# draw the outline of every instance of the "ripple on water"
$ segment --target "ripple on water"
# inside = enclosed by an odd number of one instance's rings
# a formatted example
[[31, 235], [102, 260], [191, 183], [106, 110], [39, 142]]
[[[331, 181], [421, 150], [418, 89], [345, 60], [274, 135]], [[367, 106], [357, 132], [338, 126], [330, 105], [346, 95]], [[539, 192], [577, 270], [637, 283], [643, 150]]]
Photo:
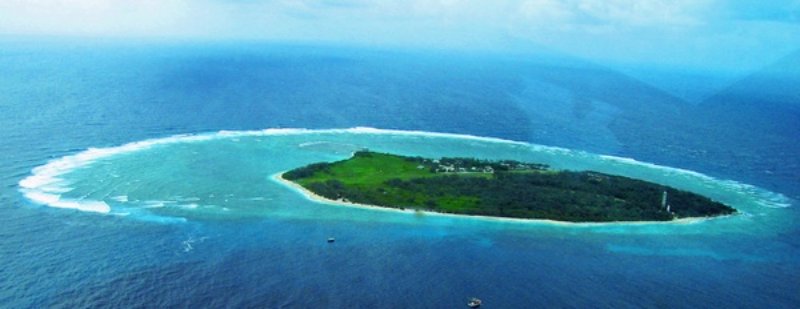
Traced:
[[[667, 167], [623, 158], [486, 137], [415, 131], [382, 130], [370, 128], [323, 130], [293, 129], [270, 129], [255, 131], [227, 131], [189, 135], [180, 135], [134, 142], [115, 147], [90, 149], [56, 159], [33, 169], [30, 175], [18, 182], [24, 196], [35, 203], [58, 208], [70, 208], [88, 212], [109, 213], [134, 218], [161, 218], [166, 222], [217, 217], [242, 218], [256, 216], [299, 218], [346, 218], [361, 210], [345, 210], [298, 199], [297, 194], [271, 181], [269, 176], [282, 171], [314, 162], [344, 159], [355, 150], [363, 148], [419, 156], [468, 156], [495, 159], [501, 158], [540, 162], [562, 169], [589, 169], [648, 180], [703, 194], [735, 207], [747, 215], [713, 221], [739, 224], [753, 221], [755, 216], [775, 217], [775, 209], [791, 206], [792, 202], [783, 195], [733, 181], [716, 179], [694, 171]], [[409, 220], [406, 214], [385, 215], [390, 220]], [[619, 228], [606, 228], [611, 232]]]

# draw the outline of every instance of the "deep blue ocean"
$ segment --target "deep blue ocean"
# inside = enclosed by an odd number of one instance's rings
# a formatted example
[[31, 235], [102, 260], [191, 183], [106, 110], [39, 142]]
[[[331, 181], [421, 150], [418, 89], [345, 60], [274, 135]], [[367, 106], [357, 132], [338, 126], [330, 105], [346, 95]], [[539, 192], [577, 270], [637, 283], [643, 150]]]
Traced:
[[[602, 66], [562, 56], [509, 56], [489, 54], [248, 43], [146, 42], [1, 39], [0, 44], [0, 275], [0, 308], [152, 307], [461, 308], [471, 296], [481, 297], [486, 308], [573, 307], [672, 307], [793, 308], [800, 306], [800, 231], [797, 201], [800, 197], [800, 95], [798, 72], [777, 69], [800, 63], [798, 53], [718, 89], [693, 84], [691, 97], [676, 89], [682, 75], [674, 74], [657, 86]], [[101, 213], [49, 207], [25, 197], [21, 182], [38, 166], [94, 148], [104, 148], [177, 135], [277, 128], [329, 129], [356, 127], [464, 134], [574, 149], [564, 167], [594, 166], [600, 153], [703, 173], [734, 189], [741, 183], [760, 188], [745, 216], [675, 227], [632, 226], [593, 228], [423, 217], [314, 204], [269, 182], [268, 174], [234, 178], [260, 168], [280, 170], [308, 161], [339, 158], [351, 147], [361, 146], [410, 153], [467, 153], [488, 156], [499, 155], [539, 156], [510, 146], [496, 151], [481, 142], [417, 137], [308, 134], [299, 136], [232, 138], [205, 144], [183, 144], [115, 157], [78, 171], [70, 184], [73, 195], [105, 197], [112, 206], [147, 194], [183, 198], [180, 209], [151, 217], [131, 212]], [[230, 198], [204, 206], [185, 193], [213, 190], [194, 180], [201, 176], [228, 187]], [[714, 193], [717, 184], [692, 183], [697, 177], [651, 174], [656, 179]], [[622, 159], [608, 170], [649, 175], [650, 167], [638, 172]], [[151, 181], [115, 183], [109, 177], [124, 179], [130, 175]], [[779, 202], [759, 206], [756, 200], [777, 197]], [[558, 163], [558, 150], [541, 157]], [[338, 238], [334, 245], [324, 242], [329, 235]], [[232, 197], [257, 193], [238, 202]]]

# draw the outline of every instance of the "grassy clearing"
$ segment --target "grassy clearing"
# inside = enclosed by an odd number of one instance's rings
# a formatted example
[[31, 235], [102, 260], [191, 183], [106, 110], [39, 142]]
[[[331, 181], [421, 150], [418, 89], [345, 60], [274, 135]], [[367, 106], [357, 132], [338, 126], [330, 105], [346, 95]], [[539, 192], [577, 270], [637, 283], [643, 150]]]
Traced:
[[423, 177], [434, 177], [438, 175], [430, 171], [429, 166], [425, 165], [421, 162], [416, 162], [405, 157], [395, 155], [379, 153], [369, 153], [369, 155], [358, 156], [356, 160], [350, 159], [332, 163], [327, 170], [321, 171], [314, 174], [313, 177], [304, 178], [299, 181], [300, 184], [308, 184], [314, 182], [324, 182], [330, 180], [337, 180], [347, 185], [366, 186], [378, 186], [391, 179], [397, 179], [406, 180]]
[[[287, 172], [283, 176], [326, 198], [396, 208], [408, 208], [451, 213], [521, 218], [535, 218], [583, 222], [624, 221], [663, 221], [686, 217], [702, 217], [734, 213], [734, 209], [699, 195], [635, 179], [592, 172], [553, 171], [540, 164], [511, 161], [492, 162], [465, 158], [445, 158], [434, 160], [363, 151], [346, 160], [330, 163], [318, 163]], [[662, 196], [668, 192], [670, 209], [662, 203]]]

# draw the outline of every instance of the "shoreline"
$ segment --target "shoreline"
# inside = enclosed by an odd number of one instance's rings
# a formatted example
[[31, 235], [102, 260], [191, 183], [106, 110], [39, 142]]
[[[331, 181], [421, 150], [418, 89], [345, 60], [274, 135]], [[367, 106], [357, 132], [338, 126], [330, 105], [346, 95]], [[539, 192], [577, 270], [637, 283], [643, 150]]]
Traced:
[[[191, 133], [185, 133], [134, 141], [108, 147], [91, 147], [48, 160], [43, 164], [33, 167], [28, 175], [17, 181], [17, 190], [28, 201], [35, 204], [55, 208], [65, 208], [62, 203], [69, 202], [71, 207], [66, 208], [84, 212], [94, 212], [85, 208], [84, 201], [71, 199], [66, 195], [62, 195], [64, 188], [60, 187], [61, 177], [77, 169], [92, 165], [99, 161], [120, 155], [137, 153], [159, 146], [200, 143], [216, 140], [224, 140], [241, 137], [256, 138], [264, 137], [322, 135], [358, 135], [426, 137], [460, 140], [474, 140], [480, 142], [497, 143], [524, 146], [535, 152], [547, 153], [562, 152], [592, 156], [605, 160], [612, 160], [617, 164], [657, 170], [669, 177], [680, 175], [688, 177], [688, 181], [699, 184], [706, 188], [715, 188], [737, 205], [746, 205], [744, 209], [736, 207], [738, 213], [746, 215], [763, 207], [773, 209], [792, 207], [796, 201], [778, 192], [769, 191], [759, 187], [729, 179], [718, 179], [699, 172], [639, 161], [629, 158], [618, 157], [524, 142], [516, 142], [497, 138], [451, 133], [444, 133], [404, 130], [389, 130], [364, 127], [353, 127], [336, 129], [272, 128], [257, 130], [225, 130]], [[689, 220], [720, 219], [727, 216], [688, 218]], [[335, 201], [316, 200], [318, 202], [331, 204]], [[682, 185], [675, 188], [692, 191]], [[38, 199], [31, 198], [31, 194], [38, 195]], [[628, 225], [639, 223], [628, 221]], [[623, 176], [628, 174], [611, 173]], [[673, 223], [677, 220], [663, 222]]]
[[487, 221], [508, 222], [532, 224], [541, 224], [574, 227], [630, 226], [655, 225], [687, 225], [700, 223], [716, 219], [729, 217], [736, 214], [711, 217], [704, 217], [684, 218], [667, 221], [620, 221], [598, 222], [580, 222], [562, 221], [547, 219], [532, 219], [459, 214], [445, 213], [432, 211], [411, 209], [403, 209], [374, 205], [349, 202], [338, 200], [332, 200], [319, 195], [294, 182], [288, 180], [282, 177], [285, 172], [279, 172], [269, 177], [274, 181], [282, 185], [298, 192], [307, 199], [313, 202], [330, 205], [381, 211], [385, 211], [408, 214], [412, 215], [419, 214], [451, 217], [463, 219], [474, 219]]

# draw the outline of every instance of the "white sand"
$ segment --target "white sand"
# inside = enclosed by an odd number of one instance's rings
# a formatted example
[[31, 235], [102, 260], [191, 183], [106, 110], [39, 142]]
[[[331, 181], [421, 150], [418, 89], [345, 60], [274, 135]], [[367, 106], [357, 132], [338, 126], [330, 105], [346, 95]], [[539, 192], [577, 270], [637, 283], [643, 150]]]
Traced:
[[499, 217], [472, 215], [454, 214], [410, 209], [401, 209], [372, 205], [355, 203], [341, 200], [332, 200], [316, 194], [298, 184], [283, 178], [283, 172], [270, 176], [273, 180], [300, 193], [308, 199], [314, 202], [325, 204], [366, 209], [382, 211], [386, 211], [409, 214], [421, 214], [439, 216], [446, 216], [462, 218], [470, 218], [482, 220], [510, 222], [525, 223], [548, 224], [552, 225], [581, 227], [582, 226], [590, 227], [595, 226], [627, 225], [678, 224], [692, 224], [704, 222], [713, 219], [731, 216], [731, 215], [708, 218], [685, 218], [668, 221], [626, 221], [604, 222], [573, 222], [544, 219], [528, 219]]

